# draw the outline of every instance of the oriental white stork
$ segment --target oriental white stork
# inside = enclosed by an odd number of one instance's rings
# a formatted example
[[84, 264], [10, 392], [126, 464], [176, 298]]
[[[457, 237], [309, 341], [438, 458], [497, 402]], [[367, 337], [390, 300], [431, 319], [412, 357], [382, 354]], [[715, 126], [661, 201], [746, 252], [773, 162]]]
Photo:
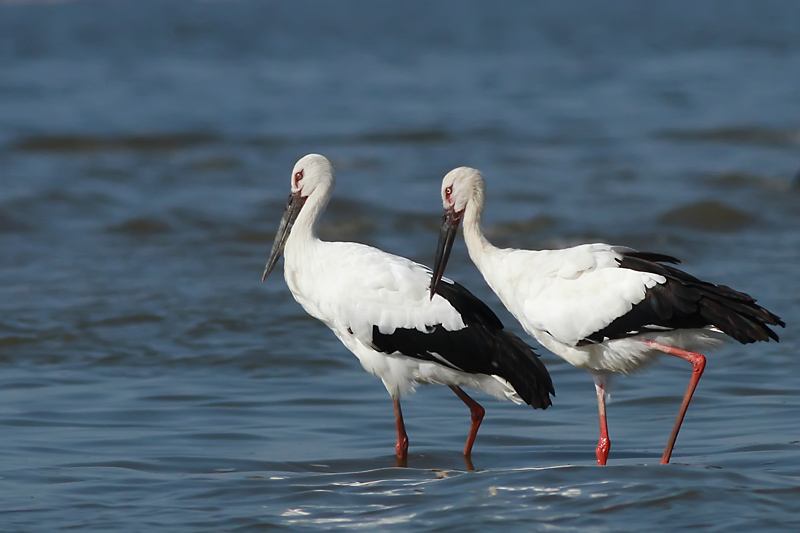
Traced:
[[358, 243], [321, 241], [316, 234], [317, 222], [328, 202], [334, 186], [333, 168], [327, 158], [315, 153], [301, 157], [292, 170], [290, 196], [262, 277], [264, 282], [283, 253], [285, 280], [296, 301], [312, 316], [323, 322], [360, 361], [365, 370], [379, 377], [393, 400], [397, 434], [395, 449], [399, 464], [404, 465], [407, 458], [408, 443], [399, 398], [419, 384], [434, 383], [449, 386], [471, 411], [471, 425], [463, 453], [468, 459], [485, 410], [460, 387], [479, 389], [498, 398], [543, 409], [551, 405], [550, 395], [554, 393], [551, 379], [543, 363], [527, 344], [504, 328], [497, 316], [481, 301], [459, 284], [446, 279], [429, 298], [431, 270], [407, 259]]
[[673, 257], [605, 244], [587, 244], [559, 250], [540, 250], [500, 249], [492, 245], [481, 232], [480, 219], [484, 204], [484, 180], [478, 170], [462, 167], [451, 171], [442, 180], [441, 195], [445, 212], [430, 290], [432, 295], [438, 289], [459, 224], [463, 221], [464, 237], [470, 257], [490, 287], [528, 333], [536, 338], [542, 345], [574, 366], [585, 369], [593, 374], [597, 395], [600, 431], [596, 454], [598, 464], [606, 464], [611, 444], [607, 430], [605, 401], [608, 375], [612, 373], [630, 373], [663, 353], [681, 358], [693, 364], [692, 375], [676, 420], [661, 459], [661, 463], [668, 463], [685, 413], [705, 367], [705, 356], [696, 352], [729, 336], [742, 343], [779, 339], [769, 325], [785, 326], [780, 318], [757, 304], [753, 297], [724, 286], [702, 281], [671, 265], [680, 262]]

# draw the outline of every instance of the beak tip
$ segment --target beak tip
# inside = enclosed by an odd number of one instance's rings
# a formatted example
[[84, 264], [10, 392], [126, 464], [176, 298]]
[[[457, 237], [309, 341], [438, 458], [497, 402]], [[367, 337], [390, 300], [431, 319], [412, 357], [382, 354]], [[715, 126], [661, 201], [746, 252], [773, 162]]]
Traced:
[[437, 283], [432, 280], [431, 284], [429, 287], [429, 297], [431, 301], [436, 293], [436, 289]]
[[282, 218], [271, 250], [261, 277], [261, 283], [265, 282], [267, 278], [273, 270], [282, 254], [293, 225], [297, 217], [305, 202], [305, 199], [300, 197], [299, 194], [292, 193], [289, 197], [285, 211]]

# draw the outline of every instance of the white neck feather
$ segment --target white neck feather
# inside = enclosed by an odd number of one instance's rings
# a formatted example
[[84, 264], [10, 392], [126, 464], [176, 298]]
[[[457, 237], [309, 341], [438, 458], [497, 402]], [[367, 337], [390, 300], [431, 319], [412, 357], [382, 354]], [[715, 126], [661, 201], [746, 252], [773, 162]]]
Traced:
[[330, 199], [331, 193], [331, 187], [325, 186], [319, 186], [307, 199], [301, 211], [296, 219], [286, 244], [286, 251], [297, 248], [303, 249], [309, 245], [319, 241], [317, 234], [317, 223], [322, 213], [325, 209]]
[[464, 236], [465, 241], [470, 258], [481, 271], [486, 258], [497, 250], [486, 238], [483, 233], [480, 224], [484, 203], [484, 197], [482, 189], [476, 188], [471, 199], [467, 204], [465, 209], [463, 222]]

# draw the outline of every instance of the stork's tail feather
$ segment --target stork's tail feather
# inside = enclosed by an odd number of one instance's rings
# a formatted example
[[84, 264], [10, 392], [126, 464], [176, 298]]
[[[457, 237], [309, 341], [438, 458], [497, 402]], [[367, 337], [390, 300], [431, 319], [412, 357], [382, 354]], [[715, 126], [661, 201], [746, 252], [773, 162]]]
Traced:
[[693, 327], [714, 326], [731, 337], [742, 343], [749, 343], [758, 341], [779, 340], [778, 334], [769, 326], [785, 327], [785, 323], [777, 315], [758, 305], [753, 297], [724, 285], [718, 285], [701, 280], [664, 262], [678, 262], [669, 256], [639, 252], [623, 252], [619, 267], [659, 274], [667, 278], [667, 284], [654, 287], [650, 295], [650, 306], [658, 318], [662, 318], [663, 325], [669, 326], [671, 321], [676, 323], [678, 327]]
[[502, 330], [497, 337], [497, 352], [503, 356], [496, 359], [498, 367], [497, 375], [509, 382], [525, 402], [535, 408], [547, 409], [552, 403], [550, 395], [555, 395], [553, 384], [547, 369], [539, 357], [529, 345], [512, 333]]
[[756, 303], [755, 299], [746, 294], [736, 291], [725, 286], [719, 286], [705, 283], [696, 287], [704, 294], [699, 306], [700, 313], [706, 320], [731, 337], [742, 343], [773, 340], [779, 341], [779, 335], [769, 326], [776, 326], [785, 327], [785, 323], [776, 315]]

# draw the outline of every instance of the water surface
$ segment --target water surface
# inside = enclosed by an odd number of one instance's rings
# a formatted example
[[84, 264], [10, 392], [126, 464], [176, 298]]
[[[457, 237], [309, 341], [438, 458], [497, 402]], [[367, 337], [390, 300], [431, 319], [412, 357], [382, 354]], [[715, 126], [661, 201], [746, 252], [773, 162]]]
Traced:
[[[680, 527], [798, 529], [800, 492], [799, 294], [800, 190], [792, 178], [800, 167], [800, 8], [793, 2], [621, 3], [588, 6], [535, 3], [375, 2], [16, 2], [0, 2], [0, 336], [0, 428], [0, 523], [6, 530], [232, 530], [257, 528], [476, 529], [486, 526], [537, 529], [614, 531]], [[411, 451], [408, 468], [394, 467], [392, 408], [384, 389], [324, 327], [304, 315], [279, 276], [260, 286], [258, 278], [287, 193], [292, 164], [310, 150], [327, 154], [338, 168], [337, 192], [324, 222], [323, 237], [361, 241], [429, 263], [435, 248], [440, 178], [452, 166], [467, 164], [483, 169], [488, 181], [487, 231], [498, 244], [542, 248], [604, 240], [682, 257], [690, 272], [750, 292], [789, 323], [780, 344], [727, 345], [713, 353], [669, 467], [656, 465], [690, 373], [682, 361], [665, 360], [633, 378], [615, 379], [609, 417], [613, 445], [609, 468], [595, 468], [596, 410], [591, 378], [541, 349], [558, 389], [554, 407], [542, 413], [481, 397], [487, 411], [469, 472], [461, 454], [469, 413], [446, 388], [425, 387], [404, 401]], [[482, 281], [458, 242], [448, 271], [491, 305], [512, 330], [522, 333]]]

